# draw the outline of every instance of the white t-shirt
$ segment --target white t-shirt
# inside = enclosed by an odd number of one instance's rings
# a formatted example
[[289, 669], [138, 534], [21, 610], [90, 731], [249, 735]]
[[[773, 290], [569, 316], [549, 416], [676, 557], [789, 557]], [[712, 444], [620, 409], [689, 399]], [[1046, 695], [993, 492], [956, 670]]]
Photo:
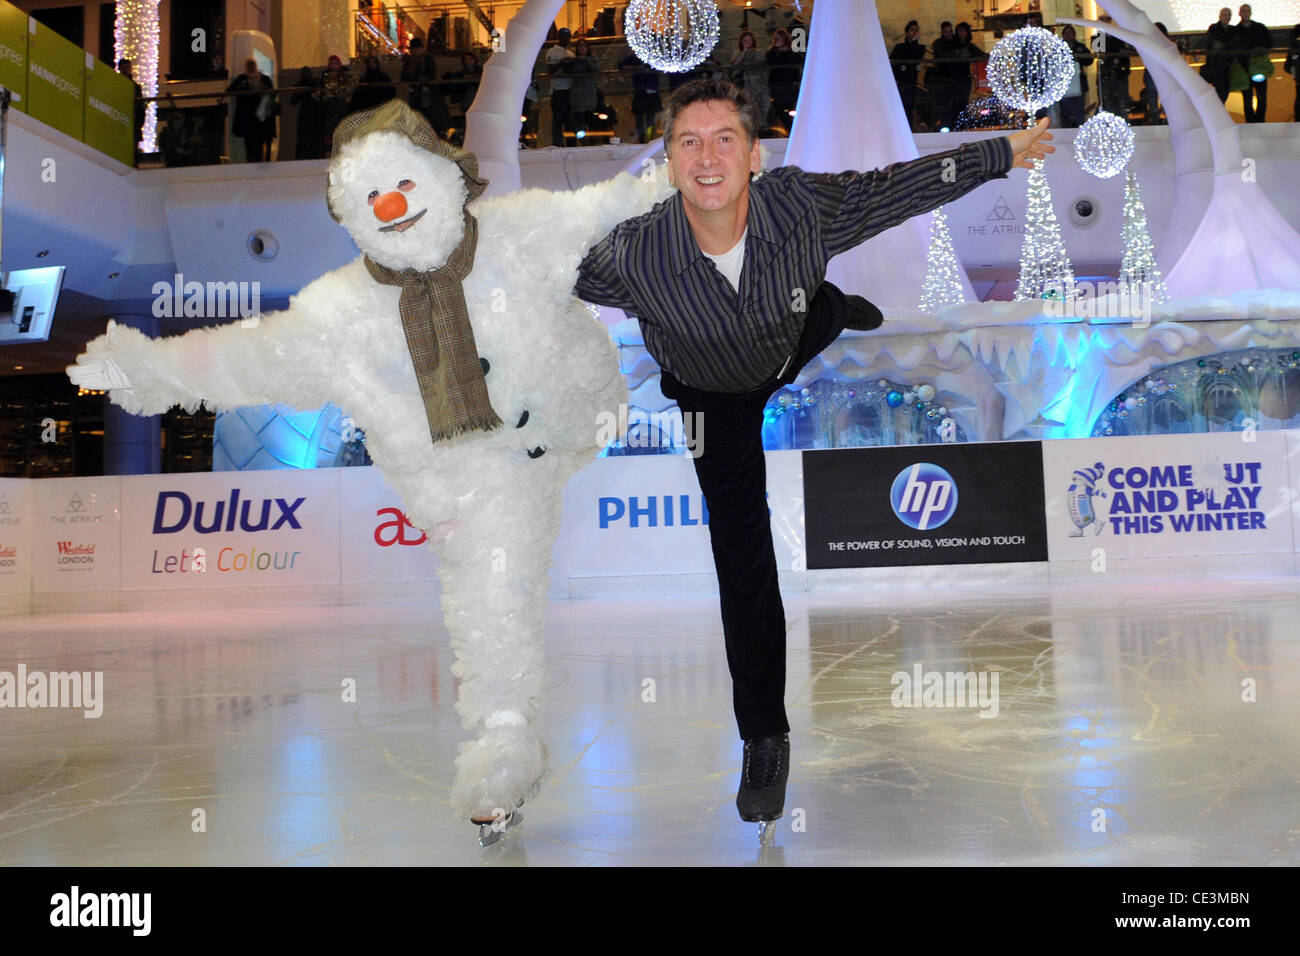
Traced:
[[739, 292], [739, 280], [743, 267], [745, 251], [745, 244], [748, 231], [747, 227], [735, 246], [726, 252], [716, 255], [705, 252], [704, 254], [712, 260], [717, 268], [728, 280], [736, 291]]
[[[571, 47], [562, 47], [557, 44], [547, 51], [546, 58], [548, 69], [560, 60], [571, 58], [575, 55]], [[571, 90], [573, 79], [561, 73], [555, 75], [552, 79], [552, 90]]]

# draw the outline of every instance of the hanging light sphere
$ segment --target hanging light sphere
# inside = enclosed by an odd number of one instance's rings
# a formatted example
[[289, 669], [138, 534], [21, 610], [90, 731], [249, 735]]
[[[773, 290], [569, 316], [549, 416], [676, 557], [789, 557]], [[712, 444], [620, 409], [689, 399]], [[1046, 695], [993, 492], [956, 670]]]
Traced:
[[1076, 158], [1081, 168], [1097, 178], [1106, 179], [1115, 176], [1126, 167], [1134, 151], [1134, 132], [1127, 122], [1118, 115], [1105, 111], [1099, 112], [1083, 124], [1076, 135], [1074, 144]]
[[1077, 66], [1073, 53], [1065, 42], [1044, 28], [1026, 27], [1008, 34], [995, 45], [988, 59], [987, 76], [995, 95], [1008, 108], [1023, 111], [1030, 115], [1055, 103], [1066, 93]]
[[629, 47], [640, 60], [655, 70], [672, 73], [686, 72], [703, 62], [716, 45], [719, 37], [719, 12], [712, 0], [630, 0], [625, 13], [625, 31]]

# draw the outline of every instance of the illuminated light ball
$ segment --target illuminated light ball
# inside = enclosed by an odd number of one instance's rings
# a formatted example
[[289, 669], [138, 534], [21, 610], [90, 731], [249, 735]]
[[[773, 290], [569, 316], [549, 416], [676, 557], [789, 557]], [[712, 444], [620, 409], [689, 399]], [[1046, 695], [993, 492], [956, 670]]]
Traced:
[[848, 398], [852, 398], [856, 397], [856, 391], [852, 389], [851, 388], [848, 392]]
[[917, 387], [916, 392], [917, 396], [924, 401], [932, 401], [936, 395], [936, 390], [934, 386], [930, 384], [923, 384]]
[[941, 416], [945, 416], [949, 413], [946, 407], [940, 407], [938, 410], [938, 414]]
[[805, 387], [801, 389], [801, 393], [804, 397], [805, 396], [809, 395], [809, 388]]
[[903, 402], [904, 398], [902, 393], [895, 389], [889, 391], [886, 396], [887, 404], [891, 407], [899, 407]]
[[882, 388], [886, 387], [888, 383], [886, 379], [882, 379], [878, 381], [878, 386]]
[[1131, 411], [1137, 407], [1137, 401], [1133, 398], [1129, 398], [1124, 401], [1124, 406], [1126, 409]]
[[634, 54], [644, 63], [660, 72], [677, 73], [689, 71], [704, 61], [718, 43], [720, 26], [718, 8], [712, 0], [631, 0], [625, 11], [624, 27], [628, 44]]
[[1075, 137], [1075, 154], [1080, 167], [1090, 174], [1100, 179], [1110, 178], [1123, 171], [1132, 157], [1135, 139], [1133, 130], [1124, 119], [1113, 113], [1099, 112], [1082, 125]]
[[1073, 52], [1065, 42], [1046, 29], [1038, 27], [1025, 27], [1009, 34], [996, 43], [988, 59], [987, 75], [994, 94], [1008, 108], [1024, 111], [1031, 116], [1038, 111], [1049, 107], [1062, 98], [1069, 88], [1076, 66]]
[[904, 395], [904, 400], [909, 404], [915, 401], [916, 396], [913, 391], [909, 390]]

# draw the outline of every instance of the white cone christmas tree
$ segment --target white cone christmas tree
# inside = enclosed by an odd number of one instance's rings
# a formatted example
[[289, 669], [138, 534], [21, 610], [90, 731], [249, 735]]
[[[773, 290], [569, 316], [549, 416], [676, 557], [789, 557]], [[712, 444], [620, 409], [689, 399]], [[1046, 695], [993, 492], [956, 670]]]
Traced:
[[1135, 173], [1131, 169], [1127, 174], [1123, 215], [1123, 246], [1124, 250], [1119, 281], [1119, 294], [1133, 297], [1149, 293], [1152, 306], [1169, 302], [1169, 292], [1155, 258], [1153, 245], [1148, 228], [1146, 215]]
[[922, 312], [936, 313], [945, 308], [963, 304], [966, 300], [962, 279], [964, 274], [956, 256], [946, 217], [941, 206], [933, 211], [925, 279], [923, 283], [919, 307]]
[[1068, 299], [1073, 297], [1075, 281], [1071, 263], [1066, 251], [1059, 222], [1053, 209], [1051, 191], [1044, 170], [1044, 161], [1036, 160], [1028, 178], [1028, 202], [1024, 241], [1022, 246], [1020, 279], [1014, 298], [1020, 300], [1041, 298]]

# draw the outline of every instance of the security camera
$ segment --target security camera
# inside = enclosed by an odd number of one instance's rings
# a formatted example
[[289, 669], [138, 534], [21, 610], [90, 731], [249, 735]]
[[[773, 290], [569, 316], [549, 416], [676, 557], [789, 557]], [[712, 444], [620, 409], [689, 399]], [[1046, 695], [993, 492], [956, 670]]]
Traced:
[[1071, 222], [1078, 228], [1089, 228], [1095, 225], [1101, 218], [1101, 204], [1096, 198], [1089, 196], [1075, 198], [1068, 209]]

